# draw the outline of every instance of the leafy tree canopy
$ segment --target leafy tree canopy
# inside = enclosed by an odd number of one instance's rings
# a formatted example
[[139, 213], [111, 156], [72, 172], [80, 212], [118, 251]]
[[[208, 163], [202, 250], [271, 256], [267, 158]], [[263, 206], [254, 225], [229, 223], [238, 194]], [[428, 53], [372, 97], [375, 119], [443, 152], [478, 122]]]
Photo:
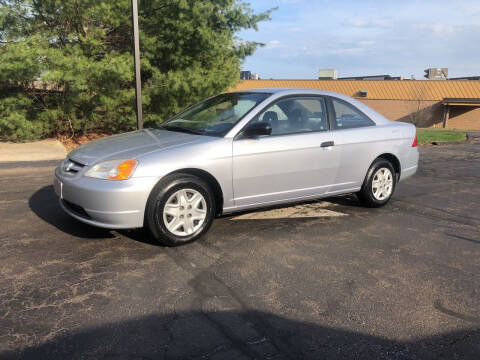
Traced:
[[[57, 133], [80, 134], [94, 130], [102, 130], [112, 132], [134, 129], [136, 121], [134, 103], [131, 10], [131, 0], [0, 0], [0, 137], [14, 139], [32, 139]], [[247, 4], [237, 0], [139, 0], [139, 13], [144, 119], [147, 125], [154, 125], [166, 119], [184, 107], [203, 98], [225, 90], [238, 79], [241, 64], [261, 43], [243, 41], [234, 35], [241, 29], [256, 28], [260, 21], [269, 19], [270, 10], [256, 15]]]

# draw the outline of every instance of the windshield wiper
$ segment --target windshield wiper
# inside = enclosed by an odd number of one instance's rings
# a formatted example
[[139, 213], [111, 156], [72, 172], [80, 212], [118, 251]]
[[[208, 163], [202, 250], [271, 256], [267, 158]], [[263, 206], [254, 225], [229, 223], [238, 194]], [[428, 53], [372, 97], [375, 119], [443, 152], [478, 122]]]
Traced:
[[198, 135], [202, 135], [203, 133], [203, 131], [188, 128], [184, 128], [179, 126], [167, 126], [169, 125], [160, 127], [160, 129], [164, 129], [168, 131], [182, 132], [187, 133]]

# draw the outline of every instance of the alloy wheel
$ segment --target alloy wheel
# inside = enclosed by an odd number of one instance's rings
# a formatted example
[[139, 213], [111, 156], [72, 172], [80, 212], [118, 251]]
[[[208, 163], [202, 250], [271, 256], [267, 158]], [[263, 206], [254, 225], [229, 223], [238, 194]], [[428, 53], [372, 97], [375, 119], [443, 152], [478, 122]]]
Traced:
[[384, 200], [388, 198], [391, 194], [393, 189], [393, 177], [392, 173], [388, 168], [382, 167], [376, 171], [373, 177], [372, 182], [372, 191], [373, 195], [376, 200]]
[[205, 198], [199, 191], [191, 189], [181, 189], [170, 196], [164, 206], [163, 213], [163, 220], [166, 228], [173, 234], [177, 236], [187, 236], [193, 234], [201, 227], [205, 220], [207, 215], [207, 207]]

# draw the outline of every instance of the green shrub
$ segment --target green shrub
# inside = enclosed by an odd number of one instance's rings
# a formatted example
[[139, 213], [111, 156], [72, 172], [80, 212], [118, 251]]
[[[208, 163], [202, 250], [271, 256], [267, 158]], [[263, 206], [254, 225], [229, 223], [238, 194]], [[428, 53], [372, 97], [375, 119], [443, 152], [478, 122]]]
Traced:
[[[77, 136], [90, 131], [120, 132], [135, 129], [135, 101], [131, 35], [131, 0], [90, 0], [74, 1], [52, 0], [13, 0], [0, 2], [0, 89], [4, 89], [0, 94], [0, 138], [19, 140], [35, 139], [61, 133]], [[143, 102], [146, 126], [158, 124], [184, 107], [228, 88], [237, 80], [243, 58], [253, 53], [258, 43], [240, 41], [234, 34], [242, 29], [256, 28], [258, 22], [269, 18], [269, 11], [255, 15], [250, 8], [239, 0], [216, 0], [206, 1], [184, 0], [151, 0], [140, 2], [140, 16], [142, 64]]]

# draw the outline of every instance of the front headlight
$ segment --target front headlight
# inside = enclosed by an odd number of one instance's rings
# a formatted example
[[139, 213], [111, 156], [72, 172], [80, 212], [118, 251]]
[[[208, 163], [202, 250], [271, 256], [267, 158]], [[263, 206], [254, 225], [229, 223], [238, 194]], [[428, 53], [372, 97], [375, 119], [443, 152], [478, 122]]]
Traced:
[[120, 159], [118, 160], [111, 160], [102, 162], [95, 165], [85, 173], [85, 176], [94, 178], [110, 180], [125, 180], [131, 177], [138, 163], [136, 160], [127, 159]]

